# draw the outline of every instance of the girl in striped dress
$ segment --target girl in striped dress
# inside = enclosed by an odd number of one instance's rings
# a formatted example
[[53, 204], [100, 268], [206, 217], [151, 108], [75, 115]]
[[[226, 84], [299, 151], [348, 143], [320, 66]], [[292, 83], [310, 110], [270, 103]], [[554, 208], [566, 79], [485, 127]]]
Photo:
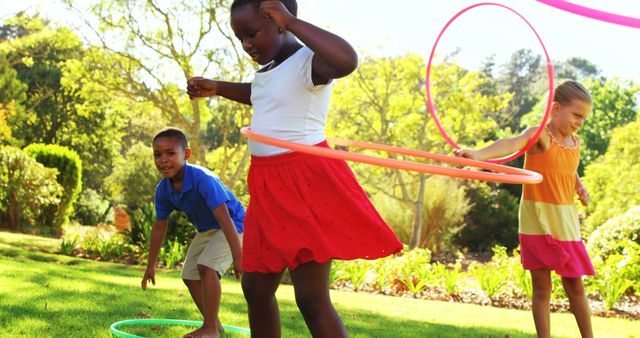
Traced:
[[[551, 113], [551, 118], [536, 144], [526, 152], [524, 168], [538, 172], [543, 175], [543, 180], [540, 184], [524, 185], [519, 214], [519, 235], [521, 255], [521, 261], [525, 269], [531, 272], [533, 288], [532, 310], [538, 337], [550, 337], [550, 321], [551, 269], [561, 276], [563, 285], [569, 299], [571, 308], [583, 337], [593, 337], [589, 308], [581, 277], [587, 275], [594, 275], [595, 272], [582, 240], [576, 207], [573, 202], [576, 193], [583, 205], [588, 205], [589, 197], [577, 174], [580, 157], [580, 146], [578, 138], [574, 135], [582, 126], [591, 110], [592, 104], [591, 96], [586, 88], [574, 81], [566, 81], [556, 88]], [[501, 157], [515, 152], [524, 146], [535, 133], [538, 127], [531, 127], [516, 137], [501, 139], [486, 147], [478, 150], [463, 149], [456, 151], [456, 155], [479, 160]]]

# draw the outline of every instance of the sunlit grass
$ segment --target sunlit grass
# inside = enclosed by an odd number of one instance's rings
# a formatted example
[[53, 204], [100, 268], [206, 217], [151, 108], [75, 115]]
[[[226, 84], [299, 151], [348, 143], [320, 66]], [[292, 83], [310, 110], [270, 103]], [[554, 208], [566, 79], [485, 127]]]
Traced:
[[[0, 265], [3, 271], [0, 275], [0, 324], [3, 336], [54, 337], [110, 337], [109, 325], [117, 321], [145, 317], [202, 320], [179, 276], [179, 271], [159, 271], [156, 278], [157, 284], [144, 291], [139, 286], [144, 267], [92, 261], [34, 251], [40, 241], [45, 244], [44, 249], [55, 253], [48, 241], [36, 237], [0, 232]], [[360, 293], [333, 291], [332, 298], [348, 330], [351, 337], [514, 337], [535, 337], [535, 332], [530, 312], [456, 303], [436, 302], [417, 299], [393, 297]], [[224, 277], [222, 303], [220, 312], [221, 320], [224, 324], [248, 328], [245, 303], [239, 282]], [[283, 284], [278, 291], [284, 337], [307, 337], [308, 332], [295, 304], [293, 288]], [[640, 332], [640, 322], [625, 320], [593, 317], [596, 337], [631, 337]], [[551, 317], [554, 337], [575, 337], [580, 335], [572, 315], [553, 313]], [[135, 328], [127, 328], [127, 332], [149, 334], [158, 337], [176, 337], [188, 332], [193, 328], [176, 326], [144, 330], [140, 332]], [[236, 333], [227, 337], [241, 337]]]

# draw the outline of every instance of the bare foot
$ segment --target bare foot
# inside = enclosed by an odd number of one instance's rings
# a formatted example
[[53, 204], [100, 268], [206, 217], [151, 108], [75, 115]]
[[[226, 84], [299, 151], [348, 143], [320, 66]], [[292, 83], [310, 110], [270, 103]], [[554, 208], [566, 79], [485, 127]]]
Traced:
[[220, 332], [219, 334], [218, 328], [209, 328], [202, 327], [200, 328], [183, 336], [186, 338], [219, 338], [220, 336]]
[[222, 324], [219, 320], [218, 318], [217, 323], [217, 329], [220, 335], [223, 335], [225, 331], [224, 328]]

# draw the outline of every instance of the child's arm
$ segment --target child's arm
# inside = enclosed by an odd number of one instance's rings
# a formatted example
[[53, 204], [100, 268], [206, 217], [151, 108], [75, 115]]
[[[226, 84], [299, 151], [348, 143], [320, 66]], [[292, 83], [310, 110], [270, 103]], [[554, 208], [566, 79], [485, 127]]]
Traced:
[[214, 96], [221, 96], [240, 103], [251, 105], [250, 95], [251, 97], [251, 83], [239, 83], [219, 81], [212, 80], [201, 77], [193, 77], [187, 81], [188, 86], [186, 91], [191, 99]]
[[237, 279], [239, 279], [241, 272], [242, 250], [240, 240], [237, 234], [235, 226], [232, 220], [225, 203], [213, 209], [214, 216], [220, 225], [230, 247], [234, 264], [234, 273]]
[[589, 194], [587, 190], [584, 186], [578, 174], [576, 172], [576, 193], [577, 193], [580, 200], [583, 205], [586, 206], [589, 204], [590, 198]]
[[152, 227], [151, 232], [150, 246], [148, 256], [148, 264], [141, 283], [142, 288], [146, 289], [148, 281], [151, 281], [154, 286], [155, 284], [155, 268], [159, 254], [162, 243], [167, 230], [168, 220], [156, 220]]
[[483, 160], [497, 158], [509, 155], [514, 153], [523, 147], [535, 134], [538, 127], [531, 127], [515, 137], [500, 139], [488, 146], [477, 150], [467, 149], [461, 149], [455, 150], [456, 156], [468, 158], [476, 160]]
[[277, 26], [292, 33], [301, 41], [315, 53], [312, 67], [314, 75], [318, 78], [318, 83], [326, 83], [331, 79], [343, 77], [350, 74], [357, 68], [358, 62], [358, 58], [357, 54], [353, 48], [347, 41], [336, 35], [295, 17], [286, 8], [280, 0], [265, 0], [260, 2], [260, 9], [262, 14], [270, 18], [275, 22]]

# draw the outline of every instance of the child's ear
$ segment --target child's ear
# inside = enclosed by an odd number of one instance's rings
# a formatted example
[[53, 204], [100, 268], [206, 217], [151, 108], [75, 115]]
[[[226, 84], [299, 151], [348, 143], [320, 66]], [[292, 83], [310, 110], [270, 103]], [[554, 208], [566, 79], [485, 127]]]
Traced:
[[190, 158], [191, 154], [191, 149], [192, 148], [188, 147], [187, 148], [185, 151], [185, 160], [188, 160]]
[[559, 103], [555, 101], [553, 103], [552, 101], [551, 109], [550, 113], [553, 115], [557, 114], [561, 107], [560, 103]]

